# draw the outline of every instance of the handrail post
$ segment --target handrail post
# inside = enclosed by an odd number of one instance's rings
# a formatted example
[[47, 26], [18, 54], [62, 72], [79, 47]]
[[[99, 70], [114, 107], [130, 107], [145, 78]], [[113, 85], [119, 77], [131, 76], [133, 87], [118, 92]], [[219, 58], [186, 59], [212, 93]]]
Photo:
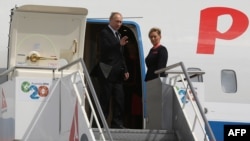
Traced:
[[113, 141], [111, 134], [108, 128], [108, 125], [105, 118], [100, 105], [98, 99], [94, 90], [93, 83], [92, 85], [91, 80], [89, 74], [85, 65], [84, 61], [81, 59], [80, 62], [81, 60], [81, 64], [83, 68], [84, 74], [86, 74], [86, 79], [90, 87], [90, 90], [92, 94], [94, 100], [97, 107], [97, 109], [100, 114], [99, 114], [102, 121], [102, 124], [103, 122], [105, 128], [108, 133], [108, 135], [111, 141]]
[[209, 137], [211, 137], [213, 141], [217, 141], [215, 139], [215, 137], [211, 128], [206, 117], [204, 113], [201, 105], [200, 102], [197, 97], [195, 93], [195, 91], [191, 81], [189, 77], [185, 67], [183, 63], [184, 62], [180, 62], [181, 67], [184, 73], [184, 74], [189, 86], [190, 86], [190, 88], [196, 101], [199, 111], [203, 113], [201, 115], [205, 123], [205, 128], [207, 128]]

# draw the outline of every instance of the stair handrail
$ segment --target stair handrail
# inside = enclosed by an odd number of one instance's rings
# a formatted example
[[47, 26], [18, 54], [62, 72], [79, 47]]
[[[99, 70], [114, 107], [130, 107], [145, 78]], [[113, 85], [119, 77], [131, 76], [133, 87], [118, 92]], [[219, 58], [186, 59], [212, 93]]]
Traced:
[[[195, 94], [195, 92], [194, 88], [190, 79], [187, 71], [183, 63], [184, 62], [181, 62], [174, 64], [161, 69], [155, 71], [156, 74], [160, 75], [160, 73], [164, 72], [166, 73], [170, 73], [166, 71], [180, 66], [181, 66], [182, 72], [182, 74], [183, 72], [186, 79], [186, 81], [187, 81], [192, 93], [193, 93], [193, 96], [197, 104], [197, 106], [201, 115], [208, 133], [207, 133], [210, 139], [210, 140], [215, 141], [216, 141], [216, 139], [206, 117], [203, 110], [199, 100]], [[203, 73], [205, 72], [201, 72], [201, 74]], [[181, 73], [180, 71], [179, 73]]]
[[[196, 100], [195, 103], [193, 101], [195, 100], [191, 100], [190, 101], [190, 102], [192, 106], [195, 113], [196, 113], [194, 118], [194, 122], [191, 129], [192, 129], [192, 132], [195, 128], [196, 120], [198, 120], [198, 123], [199, 121], [201, 127], [203, 130], [204, 136], [204, 141], [205, 141], [205, 139], [208, 139], [207, 136], [208, 138], [205, 128], [203, 128], [203, 124], [204, 120], [203, 119], [200, 119], [199, 115], [197, 113], [203, 114], [203, 111], [202, 113], [196, 110], [198, 109], [195, 107], [195, 104], [196, 102], [196, 107], [197, 105]], [[194, 95], [191, 96], [191, 94], [197, 94], [195, 93], [190, 93], [188, 90], [188, 83], [186, 83], [185, 79], [182, 74], [179, 74], [179, 78], [180, 77], [184, 87], [185, 87], [186, 91], [186, 95], [187, 93], [188, 97], [191, 97]], [[186, 104], [187, 103], [183, 103], [184, 107]], [[203, 120], [203, 122], [201, 121]], [[191, 128], [191, 125], [190, 126]]]
[[[86, 66], [83, 59], [82, 58], [78, 58], [80, 59], [77, 59], [66, 65], [59, 68], [58, 69], [59, 72], [60, 70], [63, 76], [63, 70], [72, 66], [78, 63], [82, 63], [81, 64], [83, 71], [84, 75], [85, 73], [86, 79], [88, 84], [92, 95], [95, 103], [96, 105], [97, 110], [99, 114], [104, 127], [105, 128], [107, 133], [110, 140], [111, 141], [113, 141], [113, 139], [110, 132], [109, 128], [103, 113], [98, 99], [93, 85], [89, 74]], [[93, 108], [92, 110], [94, 110]]]

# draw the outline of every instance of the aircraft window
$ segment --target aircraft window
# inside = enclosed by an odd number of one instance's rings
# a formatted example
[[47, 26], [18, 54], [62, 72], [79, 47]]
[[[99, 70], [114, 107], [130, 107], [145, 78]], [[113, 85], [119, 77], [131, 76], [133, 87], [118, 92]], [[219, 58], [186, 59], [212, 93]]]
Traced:
[[[190, 75], [190, 78], [192, 82], [203, 82], [203, 76], [202, 75], [198, 75], [194, 74], [195, 75]], [[201, 69], [199, 68], [187, 68], [187, 71], [201, 71]]]
[[221, 80], [222, 90], [226, 93], [235, 93], [237, 90], [237, 84], [236, 75], [235, 71], [231, 70], [224, 69], [226, 70], [222, 70], [221, 73]]

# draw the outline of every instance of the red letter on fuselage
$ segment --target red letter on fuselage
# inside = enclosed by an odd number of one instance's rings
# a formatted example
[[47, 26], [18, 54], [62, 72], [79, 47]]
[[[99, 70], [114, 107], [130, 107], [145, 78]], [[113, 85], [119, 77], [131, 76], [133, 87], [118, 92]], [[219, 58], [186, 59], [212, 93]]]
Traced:
[[[213, 8], [208, 8], [201, 11], [200, 22], [199, 35], [198, 40], [197, 53], [200, 54], [213, 54], [214, 52], [215, 44], [215, 40], [218, 39], [222, 39], [229, 40], [237, 38], [239, 36], [245, 32], [248, 26], [249, 22], [247, 16], [243, 13], [242, 12], [235, 9], [222, 7], [211, 7]], [[232, 24], [231, 26], [226, 32], [222, 33], [217, 30], [218, 16], [229, 15], [232, 17]]]

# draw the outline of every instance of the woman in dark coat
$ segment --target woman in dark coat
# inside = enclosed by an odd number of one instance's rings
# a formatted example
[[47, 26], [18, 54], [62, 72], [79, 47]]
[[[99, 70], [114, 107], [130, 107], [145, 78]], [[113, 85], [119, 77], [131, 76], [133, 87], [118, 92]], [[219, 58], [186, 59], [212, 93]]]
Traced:
[[[166, 67], [168, 59], [168, 52], [165, 46], [164, 46], [160, 44], [161, 36], [161, 30], [158, 28], [151, 28], [148, 35], [151, 42], [153, 46], [150, 50], [149, 53], [145, 59], [146, 64], [147, 68], [147, 72], [146, 74], [145, 81], [148, 81], [154, 79], [158, 77], [158, 74], [155, 74], [154, 72], [159, 69], [164, 68]], [[166, 77], [166, 75], [164, 72], [160, 74], [160, 77]]]

